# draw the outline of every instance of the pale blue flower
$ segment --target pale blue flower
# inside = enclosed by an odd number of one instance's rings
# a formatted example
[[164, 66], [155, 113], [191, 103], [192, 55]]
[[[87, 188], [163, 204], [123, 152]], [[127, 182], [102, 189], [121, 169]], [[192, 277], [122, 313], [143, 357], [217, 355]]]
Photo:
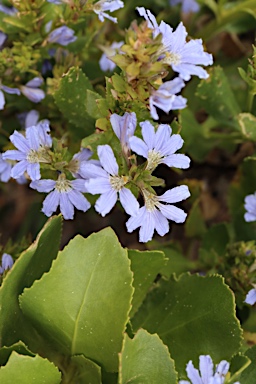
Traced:
[[175, 152], [181, 148], [183, 144], [183, 140], [179, 134], [172, 134], [172, 130], [170, 126], [166, 124], [160, 124], [156, 132], [154, 127], [149, 121], [145, 121], [140, 123], [142, 130], [142, 134], [144, 141], [139, 138], [134, 136], [130, 138], [130, 145], [132, 150], [136, 153], [142, 156], [147, 159], [148, 163], [146, 168], [150, 171], [154, 170], [159, 164], [163, 163], [170, 167], [174, 167], [184, 169], [189, 167], [190, 163], [190, 158], [182, 154], [175, 154]]
[[86, 178], [86, 174], [85, 177], [83, 171], [87, 166], [89, 164], [93, 164], [97, 166], [100, 166], [100, 162], [98, 160], [90, 159], [91, 155], [92, 157], [93, 152], [87, 148], [81, 148], [80, 152], [74, 155], [72, 159], [69, 164], [69, 169], [74, 177], [77, 178]]
[[182, 12], [186, 13], [193, 12], [195, 12], [194, 13], [199, 11], [200, 7], [196, 0], [170, 0], [170, 5], [174, 6], [178, 4], [182, 4]]
[[253, 194], [249, 195], [245, 197], [245, 208], [247, 212], [245, 213], [244, 218], [246, 222], [249, 222], [256, 221], [256, 192]]
[[187, 214], [181, 209], [176, 207], [171, 203], [176, 203], [186, 199], [190, 196], [190, 193], [187, 186], [183, 185], [169, 190], [162, 195], [158, 196], [144, 189], [141, 191], [145, 202], [145, 206], [141, 207], [136, 215], [131, 216], [126, 224], [128, 232], [131, 232], [140, 227], [139, 236], [139, 241], [144, 243], [152, 240], [155, 229], [160, 236], [163, 236], [169, 232], [169, 225], [168, 220], [171, 220], [177, 223], [182, 223], [185, 221]]
[[50, 129], [47, 123], [43, 122], [43, 123], [27, 128], [25, 133], [25, 137], [20, 133], [16, 131], [10, 136], [10, 140], [18, 150], [8, 150], [1, 156], [5, 160], [16, 160], [17, 162], [13, 167], [11, 171], [11, 177], [17, 179], [25, 173], [23, 172], [27, 172], [31, 180], [39, 180], [41, 176], [40, 171], [40, 162], [49, 163], [49, 156], [47, 155], [47, 151], [52, 145], [52, 140], [49, 134]]
[[[229, 363], [224, 360], [219, 363], [214, 371], [214, 365], [212, 360], [209, 355], [201, 355], [199, 358], [199, 370], [194, 367], [192, 361], [189, 361], [186, 368], [187, 375], [190, 381], [184, 380], [180, 380], [178, 384], [224, 384], [225, 378], [228, 372], [229, 368]], [[233, 384], [241, 384], [237, 382]]]
[[114, 42], [108, 47], [101, 47], [104, 52], [101, 57], [99, 63], [100, 67], [102, 71], [113, 71], [116, 66], [116, 65], [111, 59], [111, 57], [115, 56], [117, 53], [120, 54], [123, 52], [120, 50], [121, 46], [125, 43], [122, 41], [119, 42]]
[[120, 141], [121, 143], [122, 148], [125, 153], [130, 149], [130, 145], [129, 140], [134, 134], [136, 128], [137, 122], [136, 114], [134, 112], [130, 113], [127, 112], [122, 116], [116, 114], [112, 114], [110, 118], [110, 121], [113, 129], [116, 135]]
[[21, 92], [20, 91], [18, 88], [13, 88], [6, 86], [2, 84], [0, 84], [0, 110], [3, 110], [5, 103], [5, 99], [3, 91], [9, 94], [13, 94], [20, 95]]
[[153, 91], [149, 99], [150, 111], [151, 115], [153, 119], [158, 120], [159, 118], [156, 108], [157, 107], [162, 110], [166, 113], [168, 113], [172, 110], [176, 110], [185, 108], [187, 100], [181, 96], [175, 95], [180, 92], [185, 85], [185, 83], [178, 77], [173, 80], [163, 83], [158, 89]]
[[74, 207], [79, 210], [86, 212], [90, 208], [90, 204], [83, 194], [88, 191], [85, 187], [85, 182], [83, 179], [67, 180], [64, 174], [60, 174], [57, 181], [49, 179], [43, 179], [36, 181], [32, 181], [29, 186], [39, 192], [50, 192], [43, 202], [43, 206], [42, 211], [45, 215], [49, 217], [57, 210], [58, 206], [60, 206], [60, 210], [65, 220], [69, 220], [73, 219], [74, 215]]
[[155, 16], [148, 10], [143, 7], [137, 7], [138, 13], [147, 20], [148, 25], [153, 31], [153, 35], [156, 36], [162, 33], [162, 41], [163, 47], [159, 52], [159, 56], [162, 60], [162, 61], [171, 66], [174, 71], [179, 73], [179, 76], [186, 81], [190, 80], [191, 75], [195, 75], [202, 79], [206, 78], [210, 75], [199, 65], [203, 65], [207, 66], [213, 63], [213, 56], [203, 50], [203, 43], [201, 39], [197, 39], [186, 42], [187, 33], [182, 21], [180, 23], [175, 31], [167, 24], [163, 20], [158, 27], [158, 25]]
[[247, 293], [246, 298], [244, 302], [250, 305], [254, 305], [256, 302], [256, 289], [254, 288], [252, 289]]
[[31, 101], [35, 103], [39, 103], [41, 100], [45, 98], [45, 92], [39, 88], [43, 82], [43, 79], [38, 77], [35, 77], [24, 85], [25, 86], [20, 86], [20, 89], [24, 96], [25, 96]]
[[2, 260], [0, 268], [0, 274], [3, 274], [7, 269], [11, 269], [11, 268], [13, 265], [13, 260], [12, 256], [6, 253], [5, 252], [2, 256]]
[[115, 23], [117, 23], [117, 18], [111, 16], [107, 13], [105, 12], [112, 12], [121, 8], [125, 6], [124, 5], [123, 1], [117, 0], [101, 0], [99, 1], [93, 5], [93, 11], [97, 14], [100, 21], [103, 22], [104, 22], [104, 18], [106, 18], [114, 22]]
[[55, 29], [49, 34], [48, 38], [48, 42], [53, 43], [57, 43], [63, 46], [66, 46], [71, 43], [75, 41], [77, 38], [78, 37], [74, 36], [75, 31], [70, 28], [64, 25]]
[[124, 186], [129, 182], [129, 176], [119, 176], [119, 168], [112, 150], [109, 145], [100, 145], [97, 150], [99, 159], [102, 167], [98, 167], [93, 164], [88, 164], [83, 171], [83, 175], [89, 179], [89, 180], [85, 182], [86, 187], [89, 193], [93, 194], [101, 194], [100, 198], [96, 201], [95, 210], [104, 217], [108, 213], [109, 213], [116, 203], [119, 194], [120, 202], [126, 212], [131, 215], [136, 214], [139, 208], [137, 200], [129, 189]]

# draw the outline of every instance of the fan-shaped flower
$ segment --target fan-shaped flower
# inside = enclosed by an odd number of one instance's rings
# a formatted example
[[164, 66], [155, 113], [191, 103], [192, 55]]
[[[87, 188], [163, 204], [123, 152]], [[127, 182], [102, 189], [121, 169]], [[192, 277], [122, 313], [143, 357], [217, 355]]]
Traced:
[[137, 7], [139, 14], [144, 17], [147, 21], [149, 28], [153, 29], [154, 37], [162, 33], [162, 42], [163, 46], [159, 53], [159, 57], [167, 64], [171, 66], [174, 71], [179, 73], [179, 76], [186, 81], [190, 79], [191, 75], [195, 75], [202, 79], [209, 76], [207, 72], [200, 66], [203, 65], [207, 66], [213, 63], [212, 55], [203, 51], [203, 44], [201, 39], [190, 40], [188, 43], [186, 40], [187, 32], [182, 22], [180, 23], [175, 31], [167, 24], [163, 20], [158, 27], [158, 25], [155, 16], [148, 10], [143, 7]]
[[98, 156], [102, 167], [98, 167], [93, 164], [88, 164], [83, 170], [83, 165], [82, 167], [83, 173], [89, 180], [85, 182], [86, 187], [89, 193], [94, 194], [101, 194], [100, 198], [96, 201], [95, 208], [103, 217], [108, 213], [109, 213], [116, 203], [118, 196], [123, 207], [126, 212], [131, 215], [135, 215], [139, 209], [139, 205], [136, 199], [130, 190], [124, 186], [129, 182], [128, 176], [118, 176], [119, 168], [112, 150], [109, 145], [98, 146]]
[[166, 124], [160, 124], [156, 132], [152, 124], [148, 121], [140, 122], [140, 126], [142, 127], [142, 134], [144, 141], [141, 139], [134, 136], [130, 138], [130, 145], [132, 150], [138, 154], [142, 156], [148, 160], [147, 169], [150, 171], [154, 170], [160, 163], [166, 164], [170, 167], [183, 168], [181, 169], [188, 168], [190, 164], [190, 159], [186, 156], [182, 154], [175, 154], [176, 151], [182, 147], [184, 141], [179, 134], [173, 134], [170, 126]]
[[128, 232], [131, 232], [140, 227], [139, 236], [139, 242], [146, 242], [151, 241], [155, 230], [161, 236], [163, 236], [169, 232], [169, 225], [168, 220], [171, 220], [177, 223], [182, 223], [185, 221], [187, 214], [181, 209], [171, 204], [187, 199], [190, 195], [190, 193], [187, 186], [183, 185], [169, 190], [162, 195], [158, 196], [144, 189], [142, 191], [143, 197], [145, 202], [145, 206], [141, 207], [136, 215], [131, 216], [126, 224]]
[[79, 210], [86, 212], [90, 208], [90, 204], [87, 200], [82, 193], [88, 192], [85, 186], [85, 182], [83, 179], [67, 180], [65, 174], [60, 174], [57, 181], [49, 179], [43, 179], [31, 182], [30, 187], [40, 192], [50, 192], [43, 202], [43, 206], [42, 211], [45, 215], [49, 217], [57, 210], [58, 206], [60, 206], [60, 210], [65, 220], [73, 219], [74, 215], [74, 207]]
[[50, 160], [48, 154], [48, 150], [52, 145], [52, 140], [49, 134], [50, 129], [47, 122], [42, 122], [36, 126], [28, 127], [25, 133], [25, 137], [20, 133], [16, 131], [9, 137], [11, 141], [18, 150], [7, 150], [2, 156], [3, 160], [15, 160], [18, 162], [13, 167], [11, 171], [11, 177], [16, 179], [23, 175], [26, 170], [31, 180], [37, 180], [41, 178], [40, 169], [40, 162], [48, 163]]
[[170, 110], [175, 110], [182, 109], [186, 107], [187, 100], [181, 96], [175, 95], [180, 92], [185, 85], [185, 83], [178, 77], [173, 80], [163, 83], [158, 89], [153, 91], [149, 99], [150, 111], [151, 115], [153, 119], [158, 120], [159, 118], [156, 108], [157, 107], [162, 110], [166, 113], [170, 113]]

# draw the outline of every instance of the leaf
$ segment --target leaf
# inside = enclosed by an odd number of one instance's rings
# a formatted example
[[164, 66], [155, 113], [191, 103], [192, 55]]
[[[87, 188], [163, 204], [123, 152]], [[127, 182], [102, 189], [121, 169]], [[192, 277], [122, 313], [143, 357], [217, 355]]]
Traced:
[[47, 383], [54, 384], [59, 384], [61, 381], [61, 374], [55, 366], [47, 360], [39, 356], [33, 357], [22, 355], [20, 355], [14, 351], [11, 355], [6, 365], [6, 366], [0, 368], [0, 382], [6, 384], [15, 384], [13, 383], [26, 384], [30, 383], [43, 384]]
[[239, 127], [236, 116], [241, 112], [231, 88], [224, 72], [221, 67], [214, 67], [209, 70], [210, 76], [208, 79], [201, 81], [197, 89], [197, 95], [201, 101], [201, 105], [207, 112], [211, 116], [215, 119], [220, 123], [237, 130]]
[[163, 344], [158, 335], [151, 335], [141, 328], [132, 340], [126, 334], [124, 340], [122, 353], [120, 355], [119, 384], [129, 384], [127, 383], [136, 384], [146, 383], [155, 384], [177, 384], [177, 374], [174, 366], [174, 362], [171, 358], [167, 347]]
[[206, 227], [200, 207], [200, 201], [198, 198], [193, 204], [186, 221], [185, 226], [186, 235], [189, 237], [201, 237], [206, 231]]
[[239, 353], [232, 357], [232, 358], [229, 371], [230, 371], [231, 379], [230, 383], [234, 383], [238, 380], [241, 373], [250, 365], [251, 361], [248, 357], [243, 355], [240, 353]]
[[179, 373], [184, 373], [185, 367], [189, 360], [197, 361], [200, 355], [205, 354], [209, 354], [217, 363], [223, 359], [229, 360], [233, 354], [237, 352], [240, 345], [242, 332], [235, 314], [235, 304], [234, 297], [228, 286], [224, 284], [224, 279], [218, 275], [207, 277], [203, 277], [196, 275], [183, 274], [176, 282], [174, 279], [167, 281], [161, 280], [155, 290], [150, 293], [137, 313], [132, 321], [132, 324], [135, 331], [142, 326], [151, 333], [157, 333], [164, 343], [168, 346], [175, 361], [176, 367]]
[[109, 227], [85, 239], [78, 235], [60, 252], [49, 273], [45, 274], [40, 281], [36, 281], [31, 288], [25, 290], [20, 300], [22, 310], [39, 332], [47, 338], [56, 349], [69, 356], [77, 354], [81, 354], [103, 366], [108, 371], [117, 371], [118, 363], [118, 353], [121, 349], [123, 334], [128, 318], [133, 291], [132, 284], [132, 273], [130, 269], [130, 262], [127, 256], [127, 251], [121, 247], [115, 234]]
[[6, 276], [0, 289], [0, 315], [1, 319], [0, 326], [0, 343], [2, 347], [4, 345], [9, 346], [22, 339], [29, 347], [32, 350], [37, 347], [39, 342], [37, 333], [31, 326], [29, 322], [25, 319], [20, 309], [18, 301], [18, 297], [23, 291], [25, 287], [31, 287], [34, 281], [38, 279], [46, 272], [50, 269], [52, 261], [56, 258], [59, 247], [61, 232], [61, 225], [62, 221], [61, 216], [56, 216], [49, 219], [37, 237], [34, 243], [26, 250], [20, 256]]
[[21, 355], [35, 356], [26, 346], [22, 341], [20, 341], [16, 343], [9, 347], [5, 347], [5, 346], [0, 349], [0, 366], [5, 365], [7, 362], [12, 352], [14, 351]]
[[254, 345], [254, 346], [246, 351], [245, 355], [251, 360], [251, 364], [242, 372], [240, 378], [239, 376], [239, 380], [240, 384], [255, 384], [256, 370], [256, 363], [255, 365], [256, 357], [256, 345]]
[[132, 301], [132, 308], [130, 313], [130, 317], [134, 317], [133, 316], [140, 306], [145, 298], [150, 287], [154, 281], [157, 275], [166, 263], [167, 259], [165, 259], [164, 253], [159, 251], [146, 251], [128, 250], [128, 256], [131, 261], [131, 270], [133, 271], [134, 275], [133, 287], [135, 288], [134, 295]]
[[92, 118], [97, 119], [104, 117], [107, 117], [109, 113], [108, 107], [106, 103], [106, 100], [102, 98], [99, 94], [90, 90], [87, 90], [86, 106], [86, 110], [87, 112]]
[[250, 140], [255, 141], [256, 139], [256, 117], [253, 115], [249, 113], [242, 113], [238, 115], [238, 120], [241, 131], [241, 132], [245, 138]]
[[[76, 384], [100, 384], [102, 383], [101, 378], [101, 370], [99, 366], [91, 360], [87, 359], [82, 355], [76, 355], [71, 357], [71, 361], [70, 368], [76, 370], [72, 372], [71, 371], [73, 381], [74, 379]], [[74, 364], [74, 366], [71, 365]], [[66, 373], [69, 374], [69, 372]]]
[[89, 80], [82, 71], [82, 70], [78, 68], [73, 67], [65, 74], [64, 74], [60, 82], [58, 90], [53, 95], [56, 103], [58, 107], [67, 120], [76, 126], [81, 128], [86, 129], [87, 133], [91, 133], [94, 128], [95, 121], [88, 113], [86, 109], [87, 99], [87, 90], [93, 91], [91, 84]]

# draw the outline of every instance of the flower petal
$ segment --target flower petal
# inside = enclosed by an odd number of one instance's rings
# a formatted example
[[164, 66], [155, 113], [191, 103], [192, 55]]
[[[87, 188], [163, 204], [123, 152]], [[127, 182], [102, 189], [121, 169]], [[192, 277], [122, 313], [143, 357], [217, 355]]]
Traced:
[[28, 161], [27, 166], [27, 172], [32, 181], [37, 180], [39, 180], [41, 178], [40, 169], [40, 164], [38, 163], [29, 163]]
[[256, 289], [252, 289], [247, 293], [246, 298], [244, 302], [250, 305], [254, 305], [256, 302]]
[[56, 184], [56, 181], [49, 179], [40, 179], [42, 180], [33, 181], [30, 183], [30, 187], [33, 189], [37, 190], [39, 192], [45, 192], [47, 193], [54, 189]]
[[124, 209], [129, 215], [134, 216], [138, 213], [139, 208], [139, 204], [137, 200], [133, 194], [129, 189], [124, 187], [120, 190], [119, 195], [120, 201]]
[[162, 195], [158, 197], [158, 200], [167, 203], [174, 203], [179, 202], [186, 199], [190, 196], [190, 193], [188, 187], [185, 185], [181, 185], [183, 186], [179, 186], [167, 191]]
[[139, 155], [144, 157], [145, 158], [149, 157], [148, 156], [148, 148], [144, 141], [139, 138], [135, 136], [134, 136], [129, 139], [130, 146], [132, 150], [133, 151]]
[[82, 211], [85, 212], [89, 209], [91, 205], [90, 204], [86, 198], [85, 198], [81, 192], [74, 190], [72, 190], [67, 193], [67, 194], [70, 201], [77, 209]]
[[168, 219], [173, 221], [177, 223], [183, 223], [185, 220], [187, 216], [187, 215], [183, 210], [172, 205], [168, 205], [158, 204], [158, 207], [164, 216]]
[[102, 166], [105, 170], [107, 172], [111, 175], [118, 175], [118, 172], [119, 168], [112, 149], [109, 145], [100, 145], [97, 150], [100, 161]]
[[43, 202], [43, 206], [42, 211], [46, 216], [50, 217], [52, 214], [52, 213], [56, 211], [59, 204], [60, 198], [60, 193], [55, 190], [54, 190], [47, 196]]
[[69, 220], [73, 219], [74, 215], [74, 207], [72, 203], [70, 202], [69, 197], [69, 192], [62, 192], [61, 191], [59, 200], [60, 204], [60, 210], [65, 220]]
[[213, 369], [214, 367], [213, 362], [210, 356], [208, 355], [201, 355], [199, 358], [199, 368], [201, 375], [201, 376], [203, 383], [208, 383], [213, 375]]
[[117, 192], [112, 189], [106, 193], [103, 193], [100, 197], [96, 202], [95, 206], [95, 210], [99, 213], [104, 217], [105, 215], [109, 213], [114, 206], [117, 200]]

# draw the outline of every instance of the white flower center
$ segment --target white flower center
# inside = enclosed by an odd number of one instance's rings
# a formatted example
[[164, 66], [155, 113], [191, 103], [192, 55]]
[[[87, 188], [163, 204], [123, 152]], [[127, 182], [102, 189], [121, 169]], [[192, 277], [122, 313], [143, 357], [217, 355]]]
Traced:
[[147, 210], [151, 212], [155, 210], [158, 203], [158, 199], [157, 196], [148, 191], [144, 189], [145, 190], [142, 190], [143, 195], [145, 203], [145, 206]]
[[129, 180], [128, 176], [110, 176], [110, 183], [112, 188], [117, 191], [120, 191]]
[[70, 184], [70, 181], [66, 179], [64, 174], [61, 174], [56, 182], [55, 188], [58, 192], [62, 193], [69, 192], [72, 188]]
[[38, 151], [31, 149], [27, 154], [26, 158], [29, 163], [38, 163], [40, 162], [49, 163], [51, 162], [51, 158], [48, 152], [48, 148], [46, 147], [40, 147]]
[[154, 170], [160, 163], [163, 157], [160, 152], [158, 152], [154, 150], [150, 150], [148, 153], [148, 163], [146, 169], [150, 171]]
[[181, 63], [181, 55], [178, 54], [173, 52], [165, 52], [165, 58], [163, 60], [164, 63], [171, 65], [177, 65]]

